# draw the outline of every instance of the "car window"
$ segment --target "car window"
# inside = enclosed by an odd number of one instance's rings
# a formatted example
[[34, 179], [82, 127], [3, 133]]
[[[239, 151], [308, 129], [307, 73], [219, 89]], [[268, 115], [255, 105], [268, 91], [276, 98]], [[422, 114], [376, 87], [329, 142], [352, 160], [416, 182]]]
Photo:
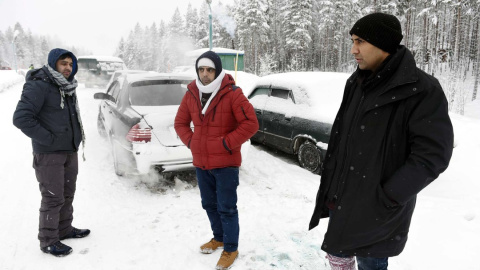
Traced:
[[123, 68], [123, 63], [121, 62], [116, 62], [100, 61], [102, 62], [98, 62], [98, 68], [104, 71], [109, 71], [122, 70]]
[[94, 59], [78, 59], [77, 61], [78, 69], [81, 70], [95, 70], [97, 69], [98, 61]]
[[250, 94], [249, 99], [250, 99], [256, 96], [261, 95], [269, 95], [270, 91], [270, 89], [268, 88], [257, 88]]
[[118, 82], [114, 82], [116, 83], [111, 87], [110, 86], [111, 92], [107, 94], [110, 94], [116, 101], [118, 98], [118, 96], [120, 92], [120, 84]]
[[149, 81], [141, 81], [132, 83], [129, 88], [129, 95], [131, 106], [158, 106], [179, 105], [184, 95], [187, 90], [187, 86], [190, 81], [172, 80], [153, 80]]
[[296, 110], [296, 106], [290, 98], [287, 98], [287, 99], [271, 96], [272, 97], [268, 97], [264, 110], [276, 113], [288, 115], [292, 115], [295, 111]]
[[290, 92], [292, 91], [281, 89], [272, 89], [271, 94], [271, 96], [280, 98], [285, 99], [291, 99]]
[[108, 88], [106, 92], [106, 94], [111, 95], [112, 95], [113, 89], [116, 84], [117, 84], [119, 83], [115, 82], [111, 84]]

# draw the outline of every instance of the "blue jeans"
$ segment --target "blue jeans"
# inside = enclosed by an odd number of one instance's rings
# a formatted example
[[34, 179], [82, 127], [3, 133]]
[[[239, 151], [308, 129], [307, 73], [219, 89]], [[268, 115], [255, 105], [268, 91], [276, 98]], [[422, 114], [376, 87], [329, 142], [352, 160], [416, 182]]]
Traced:
[[215, 240], [219, 241], [224, 243], [224, 251], [231, 252], [238, 250], [239, 228], [239, 223], [237, 207], [237, 187], [239, 184], [239, 167], [228, 167], [209, 170], [204, 170], [197, 168], [196, 171], [203, 209], [206, 210], [211, 226]]
[[356, 258], [358, 267], [358, 270], [387, 270], [388, 266], [388, 257], [379, 258], [367, 257], [361, 257], [357, 256]]

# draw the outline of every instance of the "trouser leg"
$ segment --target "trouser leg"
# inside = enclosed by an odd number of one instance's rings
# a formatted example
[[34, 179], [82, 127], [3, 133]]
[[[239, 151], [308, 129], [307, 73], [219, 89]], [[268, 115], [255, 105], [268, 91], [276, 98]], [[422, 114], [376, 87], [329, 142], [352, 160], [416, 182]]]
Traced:
[[388, 257], [379, 258], [367, 257], [361, 257], [357, 256], [358, 270], [387, 270], [388, 268]]
[[239, 230], [239, 222], [237, 206], [237, 188], [239, 184], [239, 169], [236, 167], [226, 167], [228, 168], [215, 169], [211, 171], [216, 180], [218, 212], [220, 216], [223, 230], [224, 251], [231, 252], [238, 250]]
[[202, 207], [206, 212], [210, 222], [211, 227], [215, 240], [223, 242], [223, 230], [220, 215], [217, 208], [217, 196], [216, 183], [215, 179], [212, 174], [208, 170], [204, 170], [197, 168], [196, 171], [199, 189], [200, 191]]
[[[38, 238], [40, 241], [40, 246], [45, 247], [51, 245], [59, 240], [59, 225], [61, 218], [61, 211], [65, 203], [64, 191], [65, 183], [65, 172], [68, 171], [71, 175], [71, 171], [65, 169], [65, 165], [67, 162], [68, 154], [34, 154], [33, 168], [34, 167], [42, 198], [39, 213], [39, 231]], [[70, 219], [63, 214], [62, 219], [66, 220]]]
[[65, 163], [64, 169], [65, 173], [64, 178], [64, 204], [60, 210], [59, 229], [59, 236], [61, 237], [66, 235], [71, 232], [73, 228], [71, 224], [73, 220], [73, 202], [76, 189], [76, 183], [78, 171], [78, 160], [77, 153], [72, 153], [67, 155], [67, 159]]
[[328, 253], [326, 257], [328, 260], [332, 270], [356, 270], [355, 261], [355, 257], [350, 256], [346, 257], [340, 257], [329, 254]]

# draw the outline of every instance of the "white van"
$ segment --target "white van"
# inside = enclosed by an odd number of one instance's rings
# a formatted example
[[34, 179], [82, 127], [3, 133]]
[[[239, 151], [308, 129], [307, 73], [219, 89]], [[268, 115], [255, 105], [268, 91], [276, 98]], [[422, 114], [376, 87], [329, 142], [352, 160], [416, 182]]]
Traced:
[[112, 74], [117, 70], [126, 70], [127, 68], [122, 59], [117, 57], [109, 56], [99, 56], [91, 55], [89, 56], [81, 56], [77, 57], [78, 62], [78, 71], [75, 77], [79, 83], [84, 83], [87, 88], [96, 86], [102, 88], [106, 86], [110, 79]]

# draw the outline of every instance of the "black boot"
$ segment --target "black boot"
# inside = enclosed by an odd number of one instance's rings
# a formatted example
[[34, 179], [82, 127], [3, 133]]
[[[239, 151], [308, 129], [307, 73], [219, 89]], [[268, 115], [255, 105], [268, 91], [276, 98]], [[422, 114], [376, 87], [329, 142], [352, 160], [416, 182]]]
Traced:
[[72, 231], [66, 235], [62, 237], [60, 237], [60, 241], [61, 240], [72, 238], [82, 238], [87, 236], [90, 234], [90, 230], [88, 229], [78, 229], [73, 227]]
[[42, 247], [41, 250], [45, 253], [51, 254], [58, 257], [66, 256], [72, 252], [72, 248], [64, 244], [59, 241], [57, 241], [57, 242], [51, 245], [46, 247]]

